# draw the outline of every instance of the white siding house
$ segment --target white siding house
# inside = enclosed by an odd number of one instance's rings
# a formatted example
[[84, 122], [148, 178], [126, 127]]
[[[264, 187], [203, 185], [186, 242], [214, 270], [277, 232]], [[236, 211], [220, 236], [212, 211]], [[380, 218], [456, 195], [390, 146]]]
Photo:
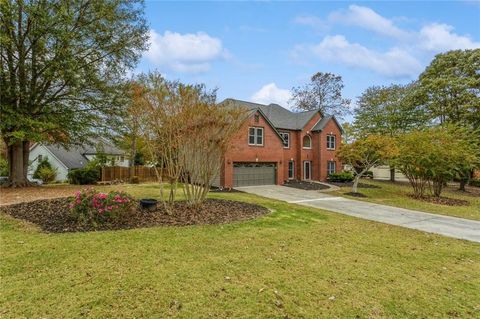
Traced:
[[107, 165], [111, 165], [129, 167], [129, 160], [125, 157], [125, 152], [108, 143], [106, 140], [101, 139], [91, 140], [91, 144], [66, 148], [58, 144], [45, 144], [35, 143], [30, 149], [29, 161], [30, 161], [28, 176], [31, 180], [40, 161], [46, 158], [57, 171], [56, 181], [66, 181], [69, 170], [83, 168], [89, 161], [94, 160], [98, 153], [97, 149], [101, 149], [103, 153], [108, 157]]

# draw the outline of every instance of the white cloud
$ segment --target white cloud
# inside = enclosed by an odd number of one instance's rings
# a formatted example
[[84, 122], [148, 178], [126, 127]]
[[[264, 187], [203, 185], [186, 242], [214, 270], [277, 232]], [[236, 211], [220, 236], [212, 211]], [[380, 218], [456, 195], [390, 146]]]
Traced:
[[226, 51], [223, 47], [221, 40], [210, 36], [203, 32], [198, 32], [194, 34], [182, 34], [174, 32], [165, 31], [163, 35], [158, 33], [154, 30], [150, 30], [150, 49], [145, 53], [145, 57], [155, 64], [161, 66], [165, 67], [178, 72], [204, 72], [209, 70], [211, 62], [226, 57]]
[[343, 35], [336, 35], [334, 36], [326, 36], [318, 45], [304, 46], [297, 46], [296, 51], [313, 54], [324, 61], [345, 64], [354, 67], [358, 67], [370, 69], [381, 74], [391, 77], [396, 77], [415, 76], [422, 68], [419, 61], [407, 51], [399, 48], [393, 48], [385, 52], [381, 52], [369, 49], [357, 43], [350, 43]]
[[326, 27], [326, 22], [323, 20], [315, 16], [307, 15], [301, 15], [303, 16], [298, 16], [294, 18], [293, 22], [300, 25], [305, 25], [313, 27], [322, 27], [320, 28]]
[[285, 107], [288, 107], [291, 96], [291, 92], [287, 89], [282, 89], [278, 87], [275, 83], [270, 83], [263, 86], [260, 90], [253, 94], [251, 98], [253, 102], [265, 104], [275, 103]]
[[291, 53], [291, 57], [299, 63], [304, 64], [308, 59], [308, 55], [312, 55], [321, 60], [340, 64], [369, 69], [389, 77], [416, 77], [421, 70], [425, 67], [435, 54], [451, 50], [480, 48], [480, 43], [466, 35], [455, 34], [453, 26], [445, 24], [433, 23], [424, 26], [416, 30], [403, 29], [394, 24], [395, 18], [390, 19], [383, 17], [368, 7], [352, 5], [345, 10], [332, 12], [325, 20], [312, 16], [298, 17], [294, 22], [314, 27], [321, 23], [331, 26], [338, 24], [363, 28], [377, 34], [383, 35], [395, 40], [397, 42], [389, 48], [381, 48], [381, 43], [373, 48], [366, 47], [359, 43], [351, 42], [342, 35], [332, 35], [324, 37], [319, 43], [301, 44], [295, 46]]
[[472, 49], [480, 47], [480, 42], [473, 41], [470, 37], [458, 35], [452, 32], [455, 29], [451, 25], [434, 23], [422, 27], [419, 33], [419, 44], [422, 49], [438, 52], [459, 49]]
[[403, 30], [394, 25], [393, 21], [380, 15], [373, 10], [367, 7], [355, 5], [350, 5], [348, 10], [334, 12], [330, 14], [328, 20], [332, 23], [341, 23], [341, 24], [357, 26], [386, 36], [403, 39], [409, 37], [409, 32]]

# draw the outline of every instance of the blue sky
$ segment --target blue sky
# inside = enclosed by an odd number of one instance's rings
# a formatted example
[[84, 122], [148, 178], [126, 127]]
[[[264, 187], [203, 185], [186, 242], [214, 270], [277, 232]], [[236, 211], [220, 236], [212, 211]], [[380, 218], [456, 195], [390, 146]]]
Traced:
[[437, 53], [455, 49], [480, 48], [480, 1], [444, 2], [385, 1], [335, 2], [166, 2], [146, 1], [146, 17], [150, 25], [150, 49], [144, 55], [136, 71], [158, 70], [169, 79], [177, 79], [189, 83], [204, 83], [210, 88], [217, 87], [219, 100], [230, 97], [263, 103], [275, 102], [287, 106], [290, 88], [306, 83], [311, 75], [319, 71], [336, 73], [343, 77], [345, 86], [344, 95], [354, 100], [367, 86], [409, 82], [417, 77]]

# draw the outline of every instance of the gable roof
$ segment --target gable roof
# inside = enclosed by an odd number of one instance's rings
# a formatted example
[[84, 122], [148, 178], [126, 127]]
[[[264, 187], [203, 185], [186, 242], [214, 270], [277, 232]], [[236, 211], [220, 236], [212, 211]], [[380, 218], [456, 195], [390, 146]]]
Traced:
[[330, 120], [333, 120], [339, 128], [342, 134], [344, 133], [343, 127], [342, 127], [334, 115], [328, 115], [324, 117], [312, 128], [312, 131], [322, 131]]
[[[108, 155], [123, 155], [126, 153], [102, 138], [98, 138], [96, 139], [91, 139], [90, 144], [86, 144], [78, 146], [71, 146], [67, 148], [59, 144], [40, 144], [44, 147], [69, 169], [82, 168], [87, 164], [89, 160], [85, 155], [93, 155], [97, 154], [97, 145], [102, 145], [104, 153]], [[32, 146], [31, 150], [35, 147], [39, 145], [38, 143]]]
[[250, 110], [260, 110], [265, 116], [272, 124], [276, 128], [280, 129], [297, 130], [302, 130], [307, 123], [311, 120], [314, 115], [320, 112], [319, 110], [314, 110], [302, 112], [292, 112], [288, 110], [277, 104], [271, 104], [267, 105], [239, 100], [228, 98], [221, 103], [232, 103], [233, 106], [238, 107], [244, 107]]

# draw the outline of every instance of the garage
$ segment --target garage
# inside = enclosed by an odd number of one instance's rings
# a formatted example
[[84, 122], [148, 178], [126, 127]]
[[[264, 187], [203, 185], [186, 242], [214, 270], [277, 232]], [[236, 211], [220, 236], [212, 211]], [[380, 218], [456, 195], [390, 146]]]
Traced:
[[271, 185], [276, 184], [276, 163], [255, 163], [234, 163], [233, 166], [234, 170], [233, 181], [233, 186], [236, 187], [244, 186], [267, 185]]

